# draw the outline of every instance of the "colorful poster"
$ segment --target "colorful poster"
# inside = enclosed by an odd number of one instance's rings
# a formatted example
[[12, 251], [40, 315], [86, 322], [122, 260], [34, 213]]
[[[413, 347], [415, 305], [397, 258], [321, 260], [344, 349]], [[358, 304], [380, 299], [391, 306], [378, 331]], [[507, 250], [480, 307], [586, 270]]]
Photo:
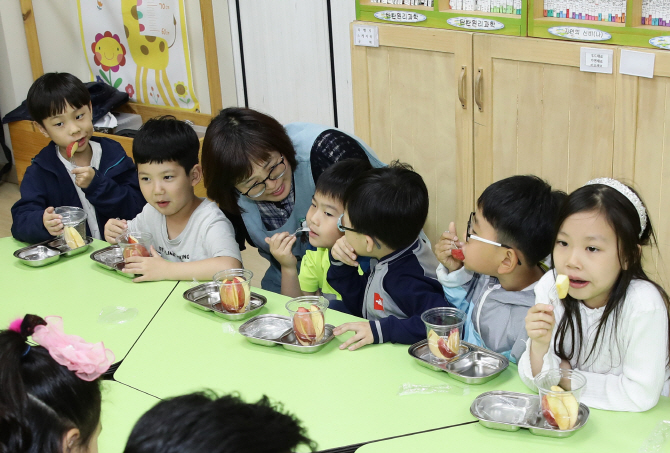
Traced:
[[133, 102], [196, 111], [200, 108], [193, 88], [183, 0], [78, 0], [80, 26], [83, 48], [94, 80], [106, 83], [128, 93]]

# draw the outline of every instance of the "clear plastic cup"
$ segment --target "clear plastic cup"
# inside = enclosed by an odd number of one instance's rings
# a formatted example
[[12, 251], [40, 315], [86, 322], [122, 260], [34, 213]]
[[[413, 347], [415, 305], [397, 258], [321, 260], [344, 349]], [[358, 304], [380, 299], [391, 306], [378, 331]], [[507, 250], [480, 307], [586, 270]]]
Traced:
[[303, 296], [289, 300], [286, 304], [286, 308], [292, 320], [292, 324], [295, 336], [299, 343], [304, 346], [309, 346], [317, 344], [323, 339], [325, 330], [325, 313], [329, 304], [328, 300], [321, 296]]
[[250, 300], [250, 285], [253, 274], [251, 271], [244, 269], [231, 269], [217, 272], [213, 277], [213, 281], [218, 282], [221, 303], [224, 309], [232, 313], [243, 313], [247, 310]]
[[435, 362], [442, 363], [451, 360], [460, 354], [461, 331], [466, 315], [463, 311], [450, 307], [437, 307], [426, 311], [420, 316], [426, 327], [429, 349], [433, 357]]
[[117, 242], [121, 249], [123, 254], [124, 262], [129, 258], [133, 256], [150, 257], [150, 253], [153, 237], [150, 233], [135, 231], [126, 231], [117, 238]]
[[535, 377], [534, 382], [537, 387], [541, 401], [541, 411], [546, 422], [550, 427], [562, 430], [571, 430], [579, 423], [579, 406], [581, 393], [586, 384], [586, 378], [580, 371], [564, 369], [552, 369], [540, 373]]
[[71, 227], [75, 229], [84, 240], [86, 237], [86, 223], [87, 215], [82, 208], [70, 206], [62, 206], [54, 209], [55, 214], [61, 215], [62, 217], [61, 221], [65, 227]]

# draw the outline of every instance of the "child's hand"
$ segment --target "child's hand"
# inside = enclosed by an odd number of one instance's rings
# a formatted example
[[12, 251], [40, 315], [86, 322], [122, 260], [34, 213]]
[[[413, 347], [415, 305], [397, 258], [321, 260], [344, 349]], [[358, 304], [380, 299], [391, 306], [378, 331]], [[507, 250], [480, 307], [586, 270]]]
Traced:
[[291, 235], [287, 232], [274, 234], [271, 238], [265, 238], [265, 242], [270, 245], [270, 252], [282, 267], [291, 267], [295, 268], [297, 265], [297, 259], [292, 253], [292, 248], [296, 241], [296, 237]]
[[452, 250], [460, 249], [462, 242], [458, 242], [458, 239], [454, 222], [449, 223], [449, 230], [443, 233], [439, 240], [434, 247], [435, 254], [439, 262], [443, 264], [450, 272], [460, 269], [463, 265], [462, 261], [457, 259], [452, 256]]
[[63, 225], [61, 221], [62, 216], [54, 213], [54, 207], [49, 207], [44, 210], [43, 216], [43, 224], [49, 233], [53, 236], [59, 236], [63, 231]]
[[537, 304], [529, 308], [525, 321], [525, 325], [528, 336], [533, 342], [545, 347], [548, 348], [551, 341], [555, 322], [554, 307], [548, 304]]
[[111, 244], [115, 244], [117, 243], [116, 239], [127, 229], [127, 220], [109, 219], [105, 225], [104, 232], [104, 236], [106, 241]]
[[138, 277], [134, 278], [132, 282], [154, 281], [158, 281], [167, 279], [169, 268], [172, 264], [161, 257], [152, 245], [150, 251], [152, 256], [148, 257], [132, 256], [125, 260], [125, 265], [122, 272], [137, 274], [143, 274]]
[[346, 239], [346, 236], [342, 236], [342, 237], [338, 239], [331, 249], [332, 257], [350, 266], [357, 267], [359, 266], [358, 262], [356, 261], [357, 255], [351, 245], [349, 245]]
[[356, 333], [338, 348], [342, 350], [348, 347], [349, 351], [353, 351], [360, 348], [365, 345], [373, 343], [374, 339], [369, 321], [363, 322], [355, 322], [342, 324], [333, 330], [334, 335], [338, 336], [348, 331], [353, 331]]
[[90, 166], [86, 167], [79, 167], [75, 168], [70, 172], [75, 175], [76, 175], [75, 180], [75, 184], [81, 188], [84, 189], [88, 188], [92, 180], [95, 175], [95, 170]]

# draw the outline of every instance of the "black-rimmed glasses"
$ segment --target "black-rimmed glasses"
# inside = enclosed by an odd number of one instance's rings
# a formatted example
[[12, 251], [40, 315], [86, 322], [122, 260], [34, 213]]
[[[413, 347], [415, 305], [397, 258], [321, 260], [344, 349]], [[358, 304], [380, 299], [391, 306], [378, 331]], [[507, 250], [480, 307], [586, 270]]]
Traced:
[[[475, 212], [471, 212], [467, 225], [466, 242], [471, 238], [478, 241], [492, 245], [509, 249], [513, 249], [513, 247], [500, 243], [483, 238], [472, 233], [472, 223]], [[518, 263], [521, 266], [521, 262], [519, 258]]]
[[276, 180], [282, 177], [285, 173], [287, 168], [284, 160], [284, 156], [282, 155], [280, 160], [278, 163], [271, 167], [268, 176], [263, 180], [254, 184], [251, 188], [244, 193], [241, 194], [250, 198], [256, 198], [260, 196], [265, 192], [266, 186], [265, 182], [268, 180]]
[[[348, 231], [359, 234], [364, 234], [352, 228], [346, 227], [342, 225], [343, 214], [341, 214], [338, 219], [337, 223], [337, 227], [340, 232], [344, 233]], [[372, 238], [374, 242], [378, 249], [381, 249], [381, 245], [379, 243], [376, 239], [377, 238]]]

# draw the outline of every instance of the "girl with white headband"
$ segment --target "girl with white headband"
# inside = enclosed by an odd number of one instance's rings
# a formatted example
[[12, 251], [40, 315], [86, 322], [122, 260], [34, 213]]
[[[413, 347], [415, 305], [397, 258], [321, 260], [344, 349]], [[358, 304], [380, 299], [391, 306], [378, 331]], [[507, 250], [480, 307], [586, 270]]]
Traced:
[[[542, 371], [561, 367], [579, 370], [585, 375], [587, 383], [581, 395], [581, 401], [591, 408], [622, 411], [645, 411], [655, 406], [661, 394], [667, 395], [670, 387], [670, 366], [669, 301], [667, 293], [645, 274], [642, 264], [642, 247], [656, 242], [643, 202], [631, 188], [613, 179], [601, 178], [592, 181], [570, 194], [559, 215], [557, 236], [552, 256], [555, 269], [545, 274], [535, 288], [536, 304], [528, 310], [526, 328], [529, 337], [526, 350], [518, 364], [519, 375], [529, 388], [536, 390], [532, 379]], [[557, 273], [569, 277], [568, 295], [559, 300], [555, 286]]]

